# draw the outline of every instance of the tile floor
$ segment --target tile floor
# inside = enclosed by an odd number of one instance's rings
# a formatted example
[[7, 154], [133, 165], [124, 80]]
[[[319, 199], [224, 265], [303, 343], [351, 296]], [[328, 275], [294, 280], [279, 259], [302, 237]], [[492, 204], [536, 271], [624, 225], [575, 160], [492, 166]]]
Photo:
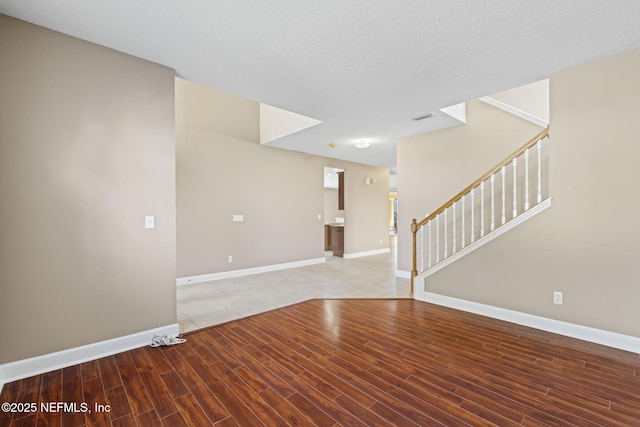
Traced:
[[328, 255], [324, 264], [315, 265], [252, 275], [181, 286], [177, 286], [178, 318], [181, 332], [186, 332], [248, 316], [315, 298], [408, 298], [410, 290], [410, 279], [396, 277], [396, 247], [390, 253], [351, 259], [345, 259]]

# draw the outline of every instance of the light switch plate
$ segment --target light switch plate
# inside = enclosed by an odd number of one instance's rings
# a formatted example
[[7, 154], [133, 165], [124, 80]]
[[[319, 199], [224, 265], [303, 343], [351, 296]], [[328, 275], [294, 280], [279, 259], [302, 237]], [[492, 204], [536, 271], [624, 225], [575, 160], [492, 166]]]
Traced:
[[155, 228], [155, 217], [153, 216], [145, 216], [145, 228], [147, 229], [151, 229]]
[[243, 215], [235, 214], [234, 214], [232, 219], [233, 219], [234, 222], [243, 222], [244, 218]]

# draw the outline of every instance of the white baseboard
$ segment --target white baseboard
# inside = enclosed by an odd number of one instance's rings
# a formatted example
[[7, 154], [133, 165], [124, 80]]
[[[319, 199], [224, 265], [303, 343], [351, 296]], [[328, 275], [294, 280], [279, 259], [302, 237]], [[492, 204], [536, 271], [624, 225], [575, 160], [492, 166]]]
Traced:
[[0, 365], [0, 392], [5, 383], [74, 365], [151, 344], [154, 335], [164, 335], [175, 336], [179, 334], [179, 324], [173, 324], [120, 337], [52, 353]]
[[396, 277], [411, 279], [411, 273], [410, 271], [400, 270], [396, 270]]
[[374, 255], [390, 253], [390, 248], [386, 247], [388, 248], [385, 248], [374, 250], [359, 252], [351, 253], [347, 254], [347, 253], [343, 254], [343, 258], [348, 259], [356, 258]]
[[255, 274], [281, 270], [324, 263], [326, 262], [325, 257], [321, 258], [318, 258], [292, 262], [258, 267], [207, 274], [180, 278], [175, 281], [178, 286], [211, 281], [235, 277], [245, 276]]
[[510, 310], [424, 291], [424, 286], [417, 286], [414, 298], [418, 300], [448, 307], [534, 328], [578, 339], [640, 354], [640, 338], [589, 327]]

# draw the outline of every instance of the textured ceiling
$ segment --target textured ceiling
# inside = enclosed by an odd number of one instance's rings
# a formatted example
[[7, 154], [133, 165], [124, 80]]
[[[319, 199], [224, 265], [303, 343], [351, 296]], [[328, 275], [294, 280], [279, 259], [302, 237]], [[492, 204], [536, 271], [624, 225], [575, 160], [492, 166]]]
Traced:
[[[398, 138], [432, 130], [453, 124], [439, 113], [432, 119], [414, 123], [411, 117], [548, 77], [551, 73], [640, 46], [640, 1], [599, 0], [460, 0], [438, 1], [414, 0], [242, 0], [231, 1], [197, 0], [0, 0], [0, 12], [52, 29], [174, 68], [178, 76], [227, 92], [321, 120], [322, 124], [276, 141], [270, 145], [387, 167], [395, 167], [395, 142]], [[361, 151], [351, 145], [362, 138], [371, 141], [371, 147]]]

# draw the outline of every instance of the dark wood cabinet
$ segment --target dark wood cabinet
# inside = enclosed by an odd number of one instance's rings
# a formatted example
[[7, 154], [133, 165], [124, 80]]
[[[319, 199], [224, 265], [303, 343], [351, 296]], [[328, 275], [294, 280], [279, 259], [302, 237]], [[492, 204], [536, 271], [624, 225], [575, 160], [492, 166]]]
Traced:
[[344, 210], [344, 172], [338, 172], [338, 210]]
[[325, 241], [324, 250], [327, 251], [331, 251], [331, 226], [327, 224], [325, 226]]
[[342, 257], [344, 253], [344, 226], [331, 226], [331, 250], [334, 256]]

